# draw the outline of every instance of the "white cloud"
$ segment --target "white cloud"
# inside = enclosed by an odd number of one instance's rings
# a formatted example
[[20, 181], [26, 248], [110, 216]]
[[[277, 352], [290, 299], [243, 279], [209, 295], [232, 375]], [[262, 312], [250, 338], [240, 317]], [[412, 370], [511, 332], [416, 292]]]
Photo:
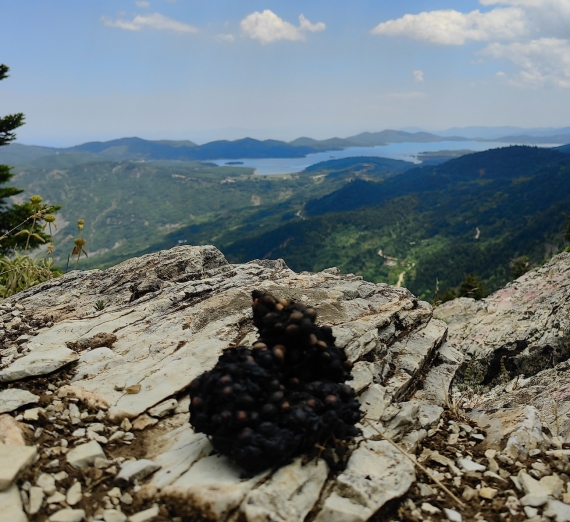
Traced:
[[235, 39], [234, 35], [230, 34], [218, 34], [217, 37], [216, 37], [218, 41], [233, 42]]
[[407, 14], [400, 18], [381, 23], [372, 30], [373, 35], [404, 36], [433, 43], [445, 45], [462, 45], [471, 40], [475, 41], [510, 40], [522, 35], [527, 31], [524, 11], [517, 8], [497, 8], [484, 14], [478, 10], [467, 13], [463, 13], [453, 10], [442, 10], [412, 14]]
[[137, 15], [131, 21], [122, 19], [112, 20], [102, 17], [102, 20], [105, 25], [131, 31], [139, 31], [145, 29], [163, 30], [184, 33], [194, 33], [199, 32], [197, 28], [189, 24], [184, 23], [158, 13], [154, 13], [149, 15]]
[[530, 22], [536, 32], [567, 39], [570, 32], [570, 0], [479, 0], [482, 5], [508, 5], [523, 9], [527, 14]]
[[548, 85], [553, 85], [566, 88], [570, 88], [570, 41], [556, 38], [542, 38], [525, 42], [516, 42], [506, 45], [498, 43], [494, 43], [487, 46], [482, 53], [496, 59], [506, 59], [518, 66], [519, 70], [514, 82], [537, 87]]
[[150, 2], [143, 0], [138, 0], [137, 2], [136, 0], [136, 5], [141, 8], [146, 8], [150, 7]]
[[305, 31], [314, 32], [318, 32], [322, 31], [326, 29], [326, 25], [322, 22], [318, 22], [313, 25], [302, 13], [299, 17], [300, 26], [300, 30]]
[[483, 42], [487, 44], [478, 54], [492, 59], [510, 62], [516, 69], [514, 75], [503, 71], [495, 76], [504, 79], [513, 84], [537, 87], [548, 85], [570, 88], [570, 0], [479, 0], [480, 5], [493, 7], [484, 13], [479, 10], [464, 13], [451, 9], [409, 14], [397, 19], [382, 22], [372, 30], [372, 34], [390, 36], [403, 36], [440, 45], [463, 45], [469, 42]]
[[298, 27], [282, 19], [270, 10], [265, 10], [262, 12], [255, 12], [249, 15], [241, 21], [241, 29], [253, 39], [257, 39], [264, 44], [279, 40], [305, 40], [305, 32], [314, 32], [326, 30], [326, 25], [321, 22], [313, 24], [301, 14], [298, 19], [300, 24]]
[[424, 72], [421, 70], [414, 70], [413, 73], [414, 79], [416, 83], [423, 83], [424, 81]]

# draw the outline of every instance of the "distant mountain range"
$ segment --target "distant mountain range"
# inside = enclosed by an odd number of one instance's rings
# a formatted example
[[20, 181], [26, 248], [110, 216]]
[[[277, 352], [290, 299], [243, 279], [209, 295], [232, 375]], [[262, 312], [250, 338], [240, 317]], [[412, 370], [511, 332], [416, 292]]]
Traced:
[[509, 136], [551, 137], [557, 135], [570, 135], [570, 127], [556, 128], [526, 128], [510, 126], [493, 127], [481, 126], [469, 126], [467, 127], [455, 127], [442, 131], [438, 131], [437, 135], [445, 137], [458, 135], [463, 136], [471, 140], [472, 139], [492, 140]]
[[[259, 140], [248, 138], [232, 141], [224, 140], [214, 141], [200, 145], [190, 141], [172, 141], [168, 140], [150, 141], [135, 137], [118, 139], [104, 142], [91, 142], [67, 148], [54, 148], [20, 144], [16, 143], [0, 149], [0, 164], [9, 164], [13, 165], [29, 163], [48, 156], [65, 156], [64, 163], [78, 164], [94, 160], [119, 161], [157, 160], [198, 161], [251, 158], [299, 158], [315, 152], [340, 150], [353, 147], [368, 147], [383, 146], [393, 143], [432, 143], [448, 141], [464, 141], [473, 140], [523, 144], [570, 143], [570, 128], [554, 129], [550, 135], [544, 130], [530, 134], [513, 134], [496, 137], [485, 137], [475, 138], [458, 135], [448, 131], [441, 135], [425, 132], [410, 132], [391, 130], [386, 130], [379, 132], [365, 132], [346, 138], [336, 137], [324, 140], [317, 140], [307, 137], [302, 137], [289, 142], [274, 140]], [[503, 128], [512, 131], [522, 130], [515, 128]], [[485, 134], [484, 128], [474, 128]], [[470, 136], [473, 130], [464, 129]]]

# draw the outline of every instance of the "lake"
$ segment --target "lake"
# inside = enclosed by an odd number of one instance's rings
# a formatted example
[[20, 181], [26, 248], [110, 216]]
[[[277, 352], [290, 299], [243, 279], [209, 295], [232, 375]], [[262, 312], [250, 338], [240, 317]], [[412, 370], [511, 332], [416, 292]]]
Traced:
[[[470, 150], [477, 152], [517, 144], [471, 141], [445, 141], [434, 143], [398, 143], [374, 147], [353, 147], [342, 150], [314, 153], [301, 158], [275, 158], [224, 160], [212, 160], [211, 162], [221, 166], [230, 163], [240, 162], [245, 167], [255, 168], [255, 173], [261, 175], [269, 175], [293, 173], [299, 172], [311, 165], [327, 160], [351, 157], [382, 157], [407, 161], [415, 163], [422, 163], [417, 159], [417, 155], [423, 152], [431, 152], [445, 150]], [[558, 144], [541, 144], [542, 147], [558, 146]]]

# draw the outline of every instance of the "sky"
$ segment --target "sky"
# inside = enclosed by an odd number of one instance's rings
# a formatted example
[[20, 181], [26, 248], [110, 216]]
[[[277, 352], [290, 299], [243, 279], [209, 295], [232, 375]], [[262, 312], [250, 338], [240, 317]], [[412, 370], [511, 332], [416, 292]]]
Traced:
[[10, 77], [0, 83], [0, 115], [23, 111], [27, 124], [18, 131], [19, 143], [60, 146], [131, 136], [153, 139], [187, 139], [200, 143], [216, 139], [237, 139], [246, 136], [290, 140], [304, 135], [321, 139], [389, 128], [439, 130], [455, 126], [561, 127], [570, 125], [570, 0], [303, 0], [108, 0], [86, 1], [62, 0], [1, 0], [1, 61], [10, 67]]

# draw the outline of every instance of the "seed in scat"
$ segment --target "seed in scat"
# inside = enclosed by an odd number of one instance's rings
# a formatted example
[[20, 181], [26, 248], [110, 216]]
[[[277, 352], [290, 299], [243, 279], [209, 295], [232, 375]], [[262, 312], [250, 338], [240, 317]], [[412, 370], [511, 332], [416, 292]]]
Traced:
[[252, 438], [254, 434], [254, 432], [251, 428], [247, 427], [240, 432], [239, 437], [240, 442], [244, 443], [248, 443]]
[[325, 404], [328, 406], [336, 406], [338, 402], [338, 400], [336, 396], [332, 395], [328, 395], [325, 399]]
[[286, 335], [290, 337], [294, 337], [299, 335], [301, 331], [299, 326], [295, 324], [291, 324], [286, 327]]
[[273, 418], [276, 413], [276, 409], [274, 405], [272, 404], [264, 404], [261, 410], [261, 413], [264, 418]]
[[310, 307], [306, 309], [304, 313], [306, 317], [312, 318], [313, 320], [316, 319], [317, 313], [315, 309]]
[[236, 420], [241, 423], [246, 422], [248, 417], [246, 412], [244, 411], [237, 411], [236, 414]]
[[311, 320], [307, 318], [303, 318], [300, 322], [300, 327], [303, 333], [308, 334], [310, 335], [314, 326]]
[[272, 394], [269, 399], [273, 403], [282, 401], [284, 396], [283, 392], [281, 391], [277, 391]]
[[261, 342], [257, 342], [251, 346], [255, 349], [266, 349], [268, 348], [266, 344]]
[[226, 384], [230, 384], [232, 383], [232, 379], [230, 375], [225, 375], [220, 378], [220, 382], [222, 385]]
[[289, 322], [293, 323], [301, 321], [303, 318], [303, 314], [299, 311], [294, 311], [289, 317]]

